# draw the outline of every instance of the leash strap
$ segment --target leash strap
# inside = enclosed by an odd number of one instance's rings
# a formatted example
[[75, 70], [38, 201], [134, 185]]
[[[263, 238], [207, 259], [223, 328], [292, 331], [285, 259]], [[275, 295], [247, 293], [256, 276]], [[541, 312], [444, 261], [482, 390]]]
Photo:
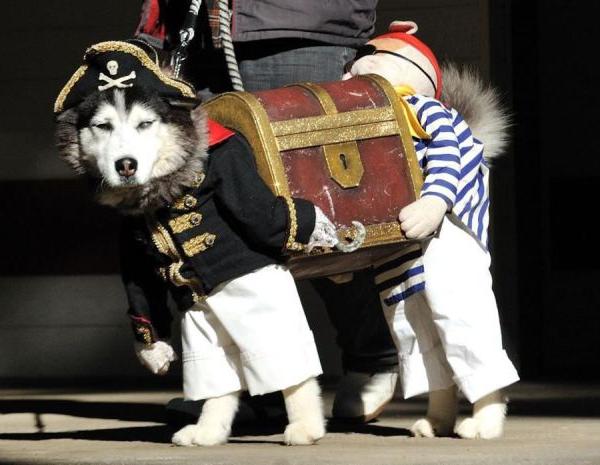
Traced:
[[[218, 10], [219, 32], [229, 75], [233, 89], [237, 91], [243, 91], [244, 89], [234, 49], [231, 33], [231, 13], [228, 0], [217, 0]], [[187, 59], [187, 48], [195, 35], [195, 30], [202, 0], [191, 0], [190, 6], [179, 34], [180, 42], [178, 46], [171, 55], [171, 66], [175, 78], [179, 78], [184, 61]]]

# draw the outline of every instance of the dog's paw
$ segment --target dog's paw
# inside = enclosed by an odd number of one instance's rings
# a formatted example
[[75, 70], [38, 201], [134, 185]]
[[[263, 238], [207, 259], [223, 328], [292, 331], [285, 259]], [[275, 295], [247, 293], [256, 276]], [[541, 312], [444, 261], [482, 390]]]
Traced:
[[455, 431], [458, 436], [467, 439], [474, 439], [478, 438], [485, 439], [493, 439], [501, 437], [504, 429], [506, 406], [504, 403], [493, 404], [488, 405], [473, 415], [473, 417], [467, 418], [459, 423]]
[[421, 418], [414, 423], [410, 429], [414, 437], [419, 437], [432, 438], [436, 436], [433, 426], [430, 421], [426, 418]]
[[315, 443], [325, 435], [325, 429], [324, 424], [317, 422], [313, 422], [309, 423], [305, 422], [295, 422], [287, 425], [284, 434], [284, 443], [287, 445], [311, 445]]
[[458, 436], [465, 439], [493, 439], [501, 437], [503, 433], [504, 422], [504, 418], [494, 420], [494, 421], [489, 420], [483, 421], [478, 418], [471, 417], [465, 419], [461, 422], [460, 422], [455, 431]]
[[428, 418], [421, 418], [414, 423], [410, 429], [414, 437], [434, 438], [435, 437], [446, 437], [451, 435], [454, 425], [447, 422], [440, 421], [433, 418], [426, 417]]
[[193, 439], [197, 425], [188, 425], [176, 432], [172, 437], [171, 442], [176, 445], [181, 446], [193, 446]]
[[206, 425], [189, 425], [176, 432], [172, 438], [172, 443], [181, 446], [212, 446], [226, 443], [228, 439], [229, 433], [224, 429], [218, 425], [215, 425], [210, 427]]

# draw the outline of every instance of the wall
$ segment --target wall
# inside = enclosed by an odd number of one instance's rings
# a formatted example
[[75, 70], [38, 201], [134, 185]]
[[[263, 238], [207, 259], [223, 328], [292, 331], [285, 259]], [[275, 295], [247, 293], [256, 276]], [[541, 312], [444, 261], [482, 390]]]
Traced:
[[0, 378], [50, 378], [101, 376], [144, 373], [138, 367], [131, 350], [129, 329], [123, 315], [123, 293], [115, 271], [114, 218], [110, 213], [93, 206], [85, 196], [85, 188], [58, 158], [53, 145], [53, 102], [59, 90], [79, 64], [85, 47], [95, 42], [116, 38], [126, 38], [135, 26], [138, 16], [138, 2], [121, 2], [114, 0], [95, 2], [70, 1], [36, 2], [33, 7], [27, 2], [9, 1], [3, 3], [2, 80], [2, 111], [0, 115], [0, 158], [3, 168], [0, 172], [0, 208], [3, 216], [0, 288]]
[[522, 328], [528, 339], [523, 339], [522, 350], [526, 375], [547, 378], [598, 379], [600, 375], [600, 346], [597, 341], [600, 330], [600, 244], [597, 238], [597, 207], [600, 161], [595, 141], [596, 127], [595, 113], [599, 102], [597, 86], [600, 74], [587, 45], [596, 36], [600, 5], [596, 2], [581, 4], [568, 0], [550, 0], [533, 2], [515, 3], [514, 47], [514, 67], [520, 71], [514, 82], [515, 102], [520, 124], [516, 127], [520, 236], [519, 267], [524, 278], [521, 282]]

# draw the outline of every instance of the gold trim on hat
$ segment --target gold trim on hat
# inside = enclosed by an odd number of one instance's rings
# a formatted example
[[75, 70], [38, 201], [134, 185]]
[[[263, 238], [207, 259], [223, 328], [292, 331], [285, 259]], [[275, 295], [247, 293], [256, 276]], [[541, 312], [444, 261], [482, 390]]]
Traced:
[[[195, 97], [195, 93], [192, 87], [187, 83], [171, 78], [165, 74], [155, 62], [148, 56], [144, 50], [132, 44], [118, 41], [107, 41], [93, 45], [87, 49], [84, 56], [94, 52], [99, 53], [114, 51], [128, 53], [138, 59], [143, 66], [153, 72], [162, 82], [179, 90], [183, 96], [193, 98]], [[64, 102], [72, 88], [88, 69], [88, 65], [82, 65], [74, 74], [60, 92], [55, 102], [54, 109], [54, 113], [60, 113], [63, 109]]]
[[72, 89], [79, 80], [85, 73], [89, 67], [86, 65], [81, 65], [71, 77], [67, 83], [62, 89], [59, 94], [55, 102], [54, 107], [54, 113], [58, 113], [62, 111], [64, 102], [67, 96]]

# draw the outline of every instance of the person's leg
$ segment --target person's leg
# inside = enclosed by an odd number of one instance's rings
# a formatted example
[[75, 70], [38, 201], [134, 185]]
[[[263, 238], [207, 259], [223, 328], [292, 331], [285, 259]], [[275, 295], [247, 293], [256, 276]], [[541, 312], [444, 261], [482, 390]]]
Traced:
[[397, 353], [385, 319], [381, 310], [380, 301], [374, 280], [374, 271], [369, 268], [354, 273], [351, 281], [338, 284], [327, 278], [313, 279], [312, 283], [325, 305], [330, 319], [337, 332], [336, 341], [342, 351], [343, 370], [364, 373], [378, 373], [395, 371], [397, 367]]
[[337, 390], [332, 412], [334, 417], [368, 421], [376, 417], [393, 397], [397, 379], [398, 360], [397, 353], [385, 320], [383, 317], [372, 270], [368, 269], [354, 273], [352, 281], [338, 284], [326, 278], [313, 280], [312, 284], [325, 304], [330, 319], [337, 332], [336, 341], [341, 350], [344, 373]]

